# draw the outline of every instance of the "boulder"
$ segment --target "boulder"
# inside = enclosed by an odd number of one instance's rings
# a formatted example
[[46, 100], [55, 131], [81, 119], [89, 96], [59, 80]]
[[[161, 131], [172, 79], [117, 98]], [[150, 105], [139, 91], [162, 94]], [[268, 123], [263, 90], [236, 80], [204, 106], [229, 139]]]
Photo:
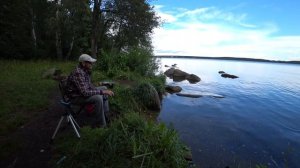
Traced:
[[225, 73], [224, 72], [221, 76], [225, 78], [229, 78], [234, 79], [239, 77], [234, 75], [233, 75]]
[[174, 76], [169, 78], [173, 79], [174, 82], [180, 82], [186, 80], [186, 77], [184, 76]]
[[166, 91], [170, 93], [177, 93], [181, 91], [183, 89], [179, 86], [173, 86], [167, 85], [165, 88]]
[[170, 68], [163, 73], [168, 77], [172, 77], [174, 72], [175, 68]]
[[169, 69], [164, 72], [165, 75], [170, 78], [174, 80], [172, 81], [178, 82], [185, 81], [183, 80], [188, 80], [189, 82], [194, 84], [195, 83], [199, 82], [201, 80], [198, 76], [194, 74], [190, 74], [179, 69], [176, 69], [172, 67], [172, 68]]
[[203, 96], [199, 94], [182, 93], [178, 93], [175, 95], [180, 96], [194, 98], [198, 98]]
[[205, 97], [221, 98], [224, 98], [224, 96], [217, 94], [206, 92], [202, 92], [200, 93], [178, 93], [175, 95], [186, 97], [197, 98], [206, 96]]
[[201, 80], [199, 76], [198, 78], [198, 76], [194, 74], [190, 74], [186, 76], [186, 79], [191, 83], [196, 83], [200, 81]]
[[56, 75], [58, 76], [53, 76], [52, 79], [59, 81], [66, 79], [68, 77], [65, 75]]
[[62, 71], [59, 69], [55, 68], [51, 68], [49, 69], [44, 72], [43, 71], [42, 78], [47, 79], [59, 79], [63, 77], [61, 77], [62, 75]]
[[185, 77], [189, 75], [189, 74], [183, 71], [178, 69], [174, 69], [173, 73], [173, 77]]
[[139, 84], [135, 89], [134, 87], [134, 92], [136, 100], [142, 104], [146, 107], [151, 110], [160, 110], [161, 108], [161, 104], [160, 99], [158, 93], [155, 88], [151, 84], [146, 82], [147, 83], [143, 83]]

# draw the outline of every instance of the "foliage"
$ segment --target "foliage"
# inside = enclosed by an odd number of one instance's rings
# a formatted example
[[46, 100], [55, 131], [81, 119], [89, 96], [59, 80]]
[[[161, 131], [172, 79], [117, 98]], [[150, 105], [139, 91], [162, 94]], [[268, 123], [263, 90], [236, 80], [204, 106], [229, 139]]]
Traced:
[[[155, 14], [154, 10], [146, 0], [98, 0], [100, 7], [99, 11], [92, 10], [94, 0], [79, 0], [81, 1], [67, 0], [60, 1], [54, 0], [10, 0], [8, 1], [0, 1], [0, 15], [1, 19], [0, 24], [0, 54], [2, 58], [9, 59], [16, 59], [49, 58], [70, 60], [76, 58], [82, 53], [86, 53], [91, 54], [91, 39], [96, 40], [96, 50], [98, 42], [98, 51], [102, 50], [108, 52], [115, 50], [118, 52], [126, 50], [131, 47], [137, 46], [151, 49], [151, 40], [150, 35], [153, 29], [159, 25], [159, 19]], [[97, 16], [97, 29], [94, 29], [94, 24], [93, 16]]]
[[124, 87], [123, 87], [118, 86], [114, 87], [114, 92], [116, 96], [112, 97], [110, 100], [111, 109], [112, 111], [116, 111], [124, 113], [127, 113], [131, 111], [140, 111], [140, 108], [135, 100], [133, 96], [132, 90], [133, 89]]
[[158, 64], [155, 58], [152, 54], [152, 51], [144, 48], [140, 48], [134, 47], [128, 50], [128, 52], [122, 52], [120, 53], [116, 51], [115, 50], [109, 53], [105, 52], [103, 52], [103, 54], [101, 58], [98, 62], [98, 66], [101, 71], [105, 71], [107, 72], [109, 76], [114, 77], [121, 72], [126, 72], [130, 71], [142, 76], [154, 76], [154, 75], [158, 68]]
[[113, 76], [114, 76], [120, 71], [128, 71], [128, 69], [126, 66], [127, 59], [124, 54], [116, 52], [117, 51], [112, 51], [110, 52], [103, 52], [101, 59], [97, 61], [97, 67], [98, 67], [100, 71], [104, 71], [107, 72], [108, 75], [112, 77]]
[[109, 27], [114, 33], [109, 35], [112, 37], [114, 43], [114, 47], [118, 49], [125, 49], [129, 47], [136, 46], [151, 47], [150, 35], [155, 27], [159, 27], [159, 17], [156, 16], [153, 7], [150, 6], [146, 0], [109, 0], [104, 3], [105, 7], [113, 11], [105, 13], [106, 20], [111, 20], [111, 23]]
[[175, 167], [173, 168], [187, 167], [187, 163], [184, 158], [186, 150], [185, 146], [180, 142], [177, 134], [174, 129], [169, 129], [163, 124], [156, 124], [150, 121], [145, 121], [135, 113], [127, 113], [124, 117], [112, 123], [108, 129], [96, 129], [84, 128], [81, 130], [82, 138], [80, 141], [76, 140], [75, 142], [73, 136], [66, 137], [60, 141], [58, 148], [61, 153], [67, 157], [61, 164], [60, 167], [91, 167], [89, 168], [98, 167], [133, 167], [131, 168], [140, 167]]

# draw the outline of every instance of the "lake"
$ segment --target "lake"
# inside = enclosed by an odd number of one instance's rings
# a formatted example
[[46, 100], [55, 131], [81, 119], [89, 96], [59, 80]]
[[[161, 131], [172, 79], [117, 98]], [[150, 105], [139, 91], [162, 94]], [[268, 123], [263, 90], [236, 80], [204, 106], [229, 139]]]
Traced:
[[[205, 59], [161, 58], [160, 59], [162, 72], [168, 69], [165, 65], [177, 64], [178, 68], [186, 72], [195, 74], [201, 78], [200, 82], [195, 84], [191, 84], [187, 81], [175, 82], [168, 78], [166, 84], [183, 87], [182, 93], [189, 93], [202, 94], [203, 96], [199, 98], [182, 97], [175, 94], [167, 94], [163, 99], [161, 112], [158, 117], [159, 122], [163, 122], [177, 130], [182, 141], [192, 149], [193, 158], [193, 162], [199, 167], [225, 168], [227, 166], [231, 168], [236, 167], [254, 167], [260, 163], [271, 168], [284, 167], [295, 168], [300, 166], [300, 65], [276, 63], [270, 63], [243, 61], [213, 60]], [[224, 78], [217, 72], [221, 71], [238, 76], [236, 79]], [[217, 98], [212, 95], [220, 95], [225, 98]]]

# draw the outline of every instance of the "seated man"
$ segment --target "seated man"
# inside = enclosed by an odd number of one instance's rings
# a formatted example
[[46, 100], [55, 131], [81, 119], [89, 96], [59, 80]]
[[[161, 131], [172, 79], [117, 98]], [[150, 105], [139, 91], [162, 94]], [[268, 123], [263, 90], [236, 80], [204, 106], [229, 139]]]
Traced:
[[105, 112], [108, 112], [108, 105], [107, 96], [112, 96], [115, 94], [110, 90], [105, 87], [95, 87], [91, 82], [91, 75], [93, 63], [97, 60], [91, 57], [91, 56], [86, 54], [82, 54], [79, 58], [79, 62], [78, 66], [74, 69], [68, 77], [67, 81], [68, 95], [71, 101], [71, 103], [81, 105], [94, 104], [94, 111], [95, 119], [94, 117], [93, 127], [102, 127], [106, 126]]

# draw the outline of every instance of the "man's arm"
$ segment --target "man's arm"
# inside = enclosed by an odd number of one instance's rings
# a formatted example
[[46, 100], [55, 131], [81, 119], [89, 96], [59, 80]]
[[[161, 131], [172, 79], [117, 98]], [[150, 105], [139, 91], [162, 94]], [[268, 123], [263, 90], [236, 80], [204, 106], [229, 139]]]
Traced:
[[110, 90], [102, 90], [103, 94], [106, 95], [110, 96], [114, 96], [114, 92], [113, 92]]

